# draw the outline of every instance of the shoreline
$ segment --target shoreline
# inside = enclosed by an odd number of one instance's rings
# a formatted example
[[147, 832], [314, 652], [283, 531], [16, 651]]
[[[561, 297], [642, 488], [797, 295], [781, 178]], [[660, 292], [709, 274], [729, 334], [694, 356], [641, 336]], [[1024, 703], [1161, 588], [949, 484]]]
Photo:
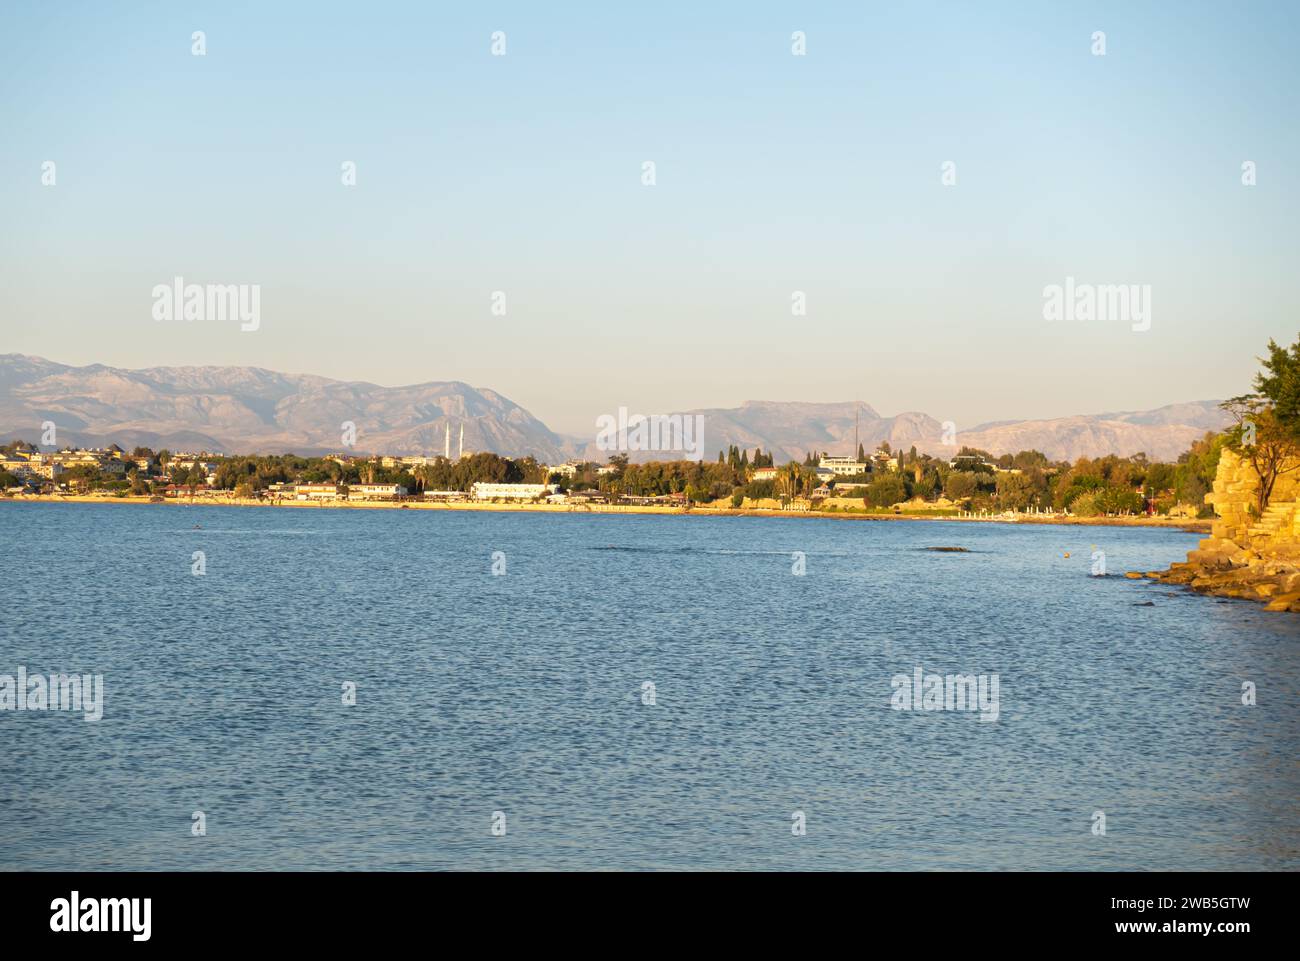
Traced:
[[1091, 518], [1025, 514], [1010, 517], [997, 515], [959, 516], [925, 513], [861, 513], [783, 510], [763, 508], [676, 507], [641, 505], [587, 505], [511, 504], [468, 502], [412, 502], [396, 503], [389, 501], [322, 502], [225, 498], [190, 498], [155, 501], [149, 496], [25, 495], [0, 499], [0, 503], [56, 504], [61, 503], [101, 504], [131, 504], [149, 506], [194, 506], [266, 508], [381, 510], [429, 510], [515, 512], [572, 514], [622, 514], [733, 517], [817, 518], [851, 521], [943, 521], [949, 522], [1110, 527], [1141, 527], [1177, 530], [1188, 533], [1205, 533], [1211, 530], [1212, 519], [1175, 519], [1144, 517], [1097, 517]]

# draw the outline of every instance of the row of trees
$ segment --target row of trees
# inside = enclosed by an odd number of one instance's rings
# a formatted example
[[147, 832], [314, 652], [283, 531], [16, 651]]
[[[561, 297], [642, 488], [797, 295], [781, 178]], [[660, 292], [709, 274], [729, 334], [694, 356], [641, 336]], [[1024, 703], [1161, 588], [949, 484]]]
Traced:
[[[630, 463], [624, 454], [611, 458], [608, 465], [581, 464], [572, 476], [545, 472], [533, 457], [513, 459], [482, 451], [456, 461], [440, 458], [425, 466], [384, 468], [378, 459], [340, 463], [334, 459], [289, 455], [262, 455], [213, 458], [215, 486], [248, 497], [279, 483], [399, 484], [414, 493], [430, 490], [468, 491], [475, 482], [514, 483], [556, 483], [564, 490], [598, 490], [613, 498], [684, 493], [695, 504], [730, 498], [737, 506], [745, 500], [808, 498], [821, 484], [812, 455], [803, 463], [792, 461], [779, 468], [775, 480], [751, 481], [752, 468], [770, 465], [773, 456], [756, 450], [753, 462], [734, 446], [716, 463], [685, 461]], [[1074, 464], [1052, 464], [1037, 450], [998, 457], [966, 447], [951, 462], [912, 450], [897, 455], [898, 470], [881, 470], [860, 478], [839, 478], [828, 482], [836, 495], [861, 498], [867, 507], [887, 507], [916, 497], [931, 500], [940, 496], [977, 509], [1022, 510], [1030, 507], [1068, 509], [1077, 514], [1139, 512], [1149, 497], [1164, 511], [1176, 503], [1199, 503], [1210, 487], [1224, 437], [1207, 435], [1175, 464], [1148, 462], [1144, 455], [1079, 460]], [[168, 453], [137, 449], [135, 456], [154, 459], [161, 476], [152, 479], [133, 465], [123, 481], [109, 478], [88, 465], [70, 469], [64, 476], [79, 486], [153, 494], [168, 484], [199, 486], [208, 480], [202, 465], [173, 462]], [[990, 463], [1019, 473], [996, 472]], [[8, 487], [20, 480], [0, 477]]]

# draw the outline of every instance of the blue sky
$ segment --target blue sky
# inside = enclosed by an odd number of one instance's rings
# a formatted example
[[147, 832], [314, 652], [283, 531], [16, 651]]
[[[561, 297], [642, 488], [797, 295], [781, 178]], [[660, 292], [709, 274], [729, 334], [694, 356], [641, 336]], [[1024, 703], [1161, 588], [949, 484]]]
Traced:
[[[965, 428], [986, 420], [1142, 408], [1245, 391], [1267, 338], [1294, 340], [1300, 327], [1296, 288], [1300, 4], [1165, 3], [496, 4], [10, 3], [0, 11], [0, 350], [121, 366], [241, 364], [389, 384], [454, 379], [501, 391], [559, 430], [588, 433], [599, 412], [733, 406], [744, 400], [865, 400], [886, 415], [916, 408]], [[218, 322], [154, 322], [150, 290], [178, 275], [191, 282], [261, 284], [262, 324], [256, 333]], [[1124, 321], [1045, 322], [1042, 289], [1065, 281], [1152, 286], [1152, 330], [1135, 334]], [[793, 290], [807, 292], [808, 316], [790, 316]], [[492, 291], [506, 291], [507, 316], [491, 316]], [[340, 184], [340, 164], [357, 163], [357, 186]], [[491, 33], [506, 32], [507, 56], [491, 56]], [[656, 162], [657, 185], [641, 185], [642, 161]], [[794, 30], [806, 32], [807, 56], [790, 54]], [[1241, 185], [1244, 160], [1256, 162], [1258, 185]], [[207, 55], [191, 55], [192, 31], [205, 31]], [[941, 163], [956, 163], [957, 185], [940, 184]], [[41, 185], [41, 164], [57, 163], [56, 186]], [[1096, 30], [1106, 32], [1106, 56], [1091, 55]]]

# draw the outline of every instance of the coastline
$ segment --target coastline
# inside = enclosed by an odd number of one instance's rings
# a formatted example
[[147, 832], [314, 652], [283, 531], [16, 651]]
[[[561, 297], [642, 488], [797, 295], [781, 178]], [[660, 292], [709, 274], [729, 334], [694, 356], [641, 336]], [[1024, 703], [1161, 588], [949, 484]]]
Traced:
[[955, 516], [923, 512], [901, 513], [860, 513], [696, 506], [688, 508], [671, 506], [595, 504], [582, 506], [553, 504], [469, 502], [303, 501], [226, 498], [186, 498], [157, 501], [148, 496], [42, 495], [25, 495], [0, 499], [0, 503], [30, 503], [129, 504], [160, 507], [175, 506], [196, 506], [309, 509], [482, 511], [575, 514], [630, 514], [651, 515], [816, 518], [852, 521], [942, 521], [949, 522], [1111, 527], [1145, 527], [1177, 530], [1189, 533], [1205, 533], [1211, 530], [1212, 519], [1173, 519], [1154, 517], [1075, 517], [1024, 514], [1008, 517], [999, 515]]

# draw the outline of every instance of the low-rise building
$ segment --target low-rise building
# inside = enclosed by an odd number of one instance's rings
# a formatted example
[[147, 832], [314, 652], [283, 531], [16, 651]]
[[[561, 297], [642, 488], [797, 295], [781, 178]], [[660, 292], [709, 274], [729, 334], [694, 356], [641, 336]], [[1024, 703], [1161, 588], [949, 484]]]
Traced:
[[882, 470], [897, 471], [899, 468], [899, 457], [901, 457], [901, 450], [897, 455], [882, 451], [876, 451], [871, 457], [873, 469], [878, 471]]
[[567, 497], [567, 502], [577, 504], [592, 504], [596, 503], [603, 504], [609, 503], [610, 499], [608, 494], [598, 490], [583, 490], [579, 491], [570, 491]]
[[386, 469], [409, 468], [432, 465], [438, 461], [436, 457], [420, 455], [385, 455], [380, 458], [380, 465]]
[[307, 483], [296, 485], [294, 491], [295, 499], [308, 501], [341, 499], [343, 495], [340, 485], [332, 483]]
[[172, 456], [168, 463], [169, 468], [179, 468], [189, 470], [197, 467], [206, 475], [214, 474], [219, 465], [214, 461], [208, 460], [201, 456], [190, 456], [177, 454]]
[[33, 459], [32, 467], [30, 468], [32, 473], [48, 480], [53, 481], [61, 477], [65, 469], [63, 464], [53, 461], [37, 461]]
[[354, 484], [348, 486], [348, 499], [363, 500], [391, 500], [406, 496], [408, 492], [404, 486], [393, 484]]
[[466, 492], [456, 490], [429, 490], [425, 489], [422, 496], [424, 501], [429, 502], [455, 502], [467, 500], [469, 496]]
[[870, 470], [868, 464], [854, 457], [822, 456], [819, 463], [819, 468], [830, 472], [833, 476], [854, 476], [864, 474]]
[[191, 498], [200, 497], [212, 497], [224, 495], [228, 492], [213, 489], [205, 485], [169, 485], [163, 489], [163, 496], [175, 498], [187, 497]]
[[557, 485], [539, 484], [519, 484], [476, 482], [472, 485], [471, 494], [475, 500], [509, 499], [514, 500], [530, 500], [554, 493], [558, 490]]
[[19, 475], [30, 473], [33, 465], [30, 456], [22, 453], [16, 453], [12, 455], [0, 455], [0, 470]]

